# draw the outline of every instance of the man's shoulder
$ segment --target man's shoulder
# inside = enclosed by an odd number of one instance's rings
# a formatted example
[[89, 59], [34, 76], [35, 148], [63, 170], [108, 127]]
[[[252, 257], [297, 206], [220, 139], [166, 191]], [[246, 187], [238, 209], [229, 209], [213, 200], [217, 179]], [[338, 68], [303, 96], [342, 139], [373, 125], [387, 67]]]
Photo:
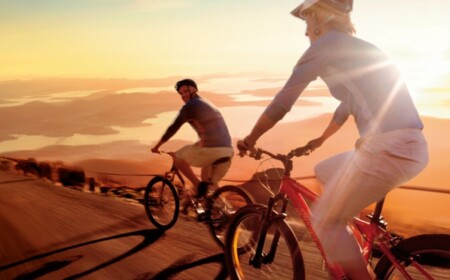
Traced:
[[199, 96], [192, 99], [185, 104], [187, 106], [194, 107], [201, 106], [205, 106], [214, 107], [214, 105], [212, 103], [205, 99]]

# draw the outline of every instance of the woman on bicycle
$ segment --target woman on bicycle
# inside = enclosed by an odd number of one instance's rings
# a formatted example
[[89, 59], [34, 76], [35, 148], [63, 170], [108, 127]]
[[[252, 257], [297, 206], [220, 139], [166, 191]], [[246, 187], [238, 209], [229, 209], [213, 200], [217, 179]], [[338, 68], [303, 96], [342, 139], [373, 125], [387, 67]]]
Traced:
[[[231, 142], [231, 137], [224, 119], [218, 109], [211, 103], [199, 96], [196, 82], [191, 79], [183, 79], [176, 83], [175, 88], [178, 93], [185, 104], [182, 107], [174, 121], [168, 128], [160, 140], [151, 150], [153, 153], [159, 153], [159, 148], [173, 136], [181, 127], [184, 123], [189, 123], [199, 136], [199, 140], [195, 143], [184, 146], [173, 154], [174, 163], [179, 170], [190, 180], [194, 187], [197, 187], [196, 196], [201, 197], [207, 193], [208, 185], [212, 184], [216, 185], [224, 176], [227, 172], [231, 164], [231, 159], [234, 153]], [[201, 167], [201, 182], [197, 177], [192, 170], [191, 166]]]
[[306, 22], [306, 32], [311, 44], [296, 64], [290, 77], [260, 117], [249, 135], [237, 143], [241, 152], [252, 148], [260, 136], [272, 128], [291, 108], [296, 100], [309, 83], [319, 77], [324, 81], [333, 97], [340, 101], [331, 121], [320, 137], [309, 141], [312, 150], [321, 146], [324, 141], [338, 130], [351, 114], [355, 120], [360, 136], [355, 145], [355, 149], [332, 157], [318, 164], [315, 169], [316, 177], [324, 186], [324, 193], [313, 208], [313, 226], [322, 243], [330, 261], [339, 263], [351, 279], [373, 279], [373, 272], [368, 269], [355, 239], [347, 230], [347, 221], [367, 206], [381, 199], [392, 189], [420, 173], [428, 162], [427, 144], [422, 133], [423, 125], [408, 90], [397, 69], [384, 53], [373, 45], [353, 36], [355, 30], [349, 15], [352, 9], [353, 0], [306, 0], [291, 13]]

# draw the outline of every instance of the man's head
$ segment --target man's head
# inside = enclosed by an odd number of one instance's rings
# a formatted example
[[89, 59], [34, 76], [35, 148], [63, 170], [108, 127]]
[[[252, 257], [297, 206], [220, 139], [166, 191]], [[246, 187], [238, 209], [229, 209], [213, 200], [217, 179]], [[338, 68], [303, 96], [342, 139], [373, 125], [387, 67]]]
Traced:
[[179, 81], [175, 84], [175, 88], [177, 92], [178, 92], [185, 103], [187, 102], [197, 95], [197, 91], [198, 91], [197, 85], [195, 81], [191, 79], [184, 79]]

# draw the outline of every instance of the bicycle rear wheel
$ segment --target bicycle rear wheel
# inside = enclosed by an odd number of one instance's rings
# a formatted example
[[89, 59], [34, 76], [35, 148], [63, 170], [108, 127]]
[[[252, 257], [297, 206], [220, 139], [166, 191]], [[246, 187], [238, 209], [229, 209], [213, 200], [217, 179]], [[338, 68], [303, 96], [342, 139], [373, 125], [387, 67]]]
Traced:
[[[243, 208], [238, 211], [229, 224], [226, 236], [225, 251], [225, 257], [227, 266], [231, 279], [290, 279], [301, 280], [305, 278], [305, 273], [302, 255], [295, 236], [291, 228], [283, 219], [275, 219], [271, 224], [264, 242], [263, 256], [263, 260], [260, 267], [256, 268], [250, 263], [254, 260], [258, 240], [262, 224], [263, 218], [267, 210], [267, 206], [257, 205], [254, 204]], [[267, 257], [270, 253], [271, 247], [273, 243], [277, 244], [274, 259], [269, 261]], [[279, 234], [279, 242], [274, 241], [277, 231]], [[278, 215], [274, 211], [272, 215]]]
[[[450, 235], [442, 234], [427, 234], [425, 235], [420, 235], [409, 238], [402, 241], [396, 246], [391, 251], [396, 255], [410, 256], [423, 267], [423, 269], [435, 279], [449, 279], [450, 271]], [[400, 271], [399, 272], [387, 257], [383, 256], [378, 263], [374, 271], [379, 279], [404, 279]], [[410, 264], [408, 262], [405, 269], [414, 280], [428, 279]]]
[[162, 230], [166, 230], [172, 227], [176, 223], [179, 212], [179, 204], [180, 204], [177, 191], [173, 184], [168, 180], [162, 177], [158, 176], [152, 179], [147, 185], [144, 196], [144, 203], [146, 214], [153, 225]]
[[210, 197], [211, 204], [209, 206], [209, 219], [205, 222], [208, 224], [214, 239], [220, 246], [224, 247], [225, 232], [228, 224], [232, 217], [240, 208], [253, 203], [253, 198], [244, 190], [238, 187], [230, 185], [226, 185], [217, 189]]

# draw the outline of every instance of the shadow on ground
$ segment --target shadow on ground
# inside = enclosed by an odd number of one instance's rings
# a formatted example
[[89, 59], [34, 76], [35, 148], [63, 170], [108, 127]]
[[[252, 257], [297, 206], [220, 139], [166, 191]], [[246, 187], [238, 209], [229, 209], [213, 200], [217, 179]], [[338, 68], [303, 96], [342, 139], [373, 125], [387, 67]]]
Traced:
[[193, 260], [195, 255], [188, 255], [181, 258], [176, 261], [171, 265], [157, 274], [158, 275], [150, 275], [150, 273], [142, 274], [133, 280], [165, 280], [170, 279], [174, 277], [178, 274], [184, 271], [203, 265], [211, 263], [217, 263], [221, 264], [221, 268], [219, 272], [215, 277], [210, 279], [221, 280], [227, 278], [228, 274], [225, 263], [225, 257], [224, 253], [221, 253], [197, 260]]
[[[142, 230], [130, 232], [109, 237], [94, 240], [55, 250], [37, 255], [12, 263], [6, 265], [0, 266], [0, 271], [1, 271], [36, 260], [40, 259], [59, 253], [81, 247], [97, 243], [120, 238], [124, 238], [132, 236], [141, 236], [145, 238], [138, 244], [129, 250], [108, 261], [77, 274], [70, 276], [64, 279], [78, 279], [115, 263], [132, 255], [149, 246], [162, 236], [163, 232], [153, 229], [151, 230]], [[84, 256], [81, 255], [77, 255], [58, 261], [51, 261], [41, 265], [40, 266], [29, 271], [24, 272], [15, 278], [16, 280], [27, 279], [35, 279], [60, 269], [78, 260]]]

